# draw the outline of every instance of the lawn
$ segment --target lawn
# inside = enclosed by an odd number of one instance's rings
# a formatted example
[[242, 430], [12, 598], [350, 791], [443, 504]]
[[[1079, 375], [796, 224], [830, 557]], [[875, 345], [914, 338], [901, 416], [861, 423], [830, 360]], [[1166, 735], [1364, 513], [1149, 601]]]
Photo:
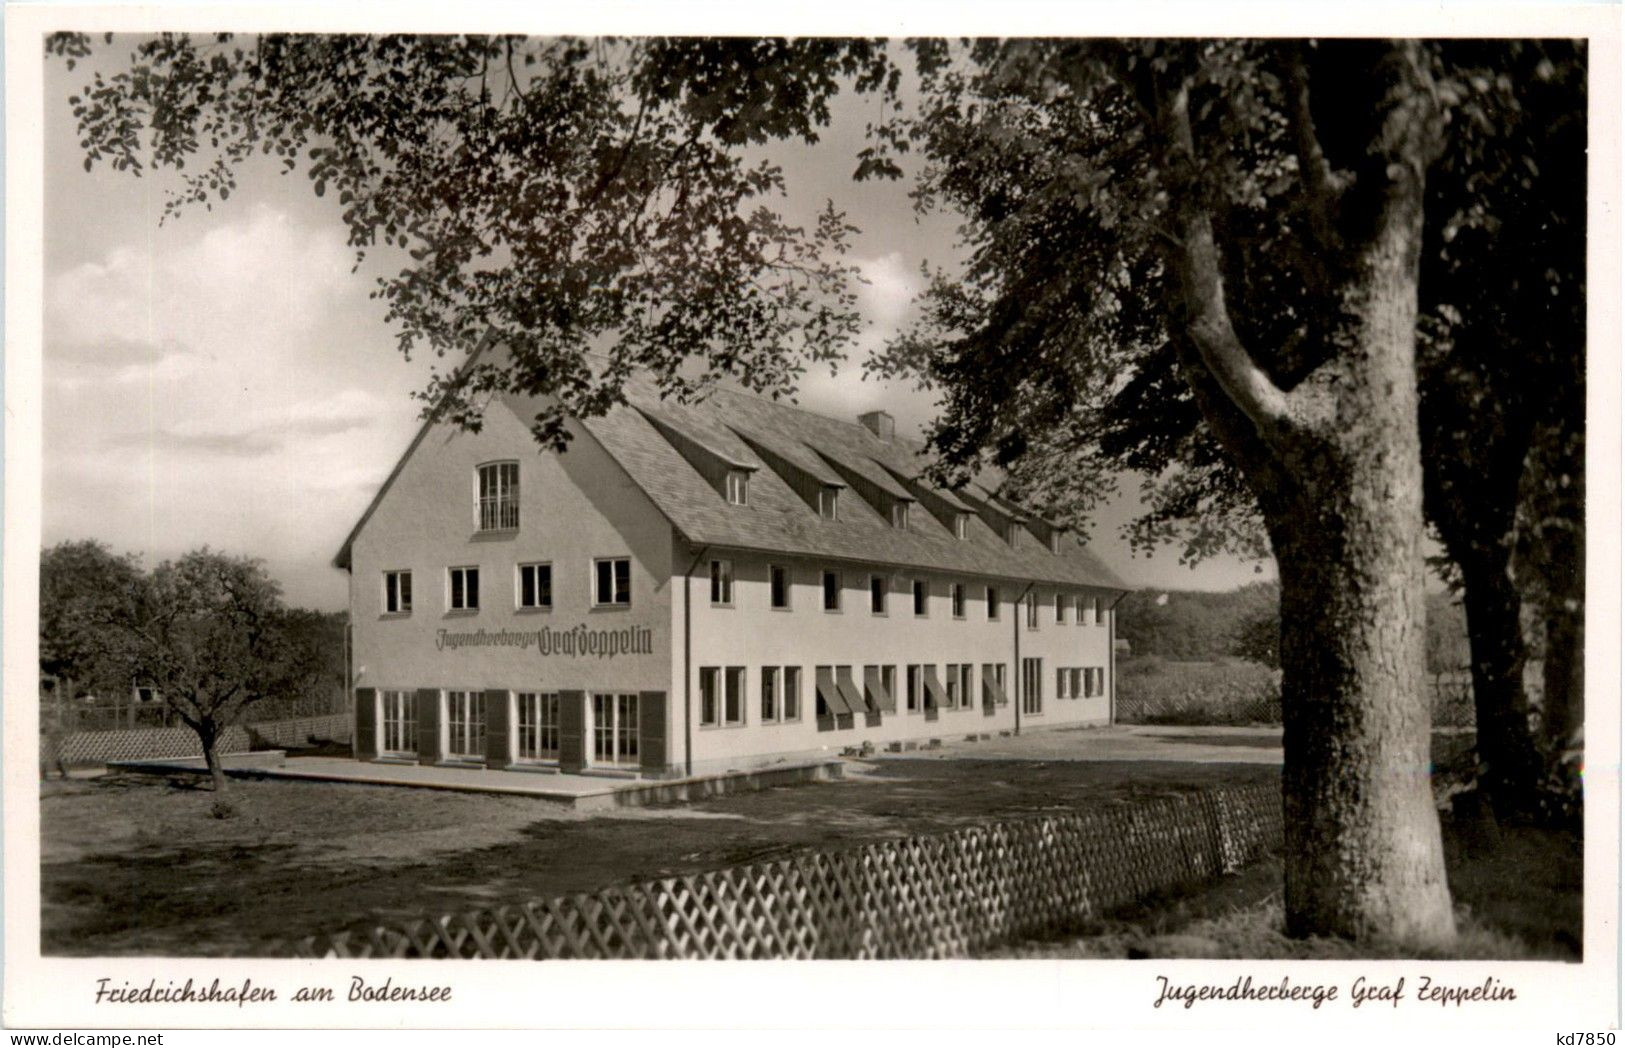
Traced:
[[1128, 761], [1005, 760], [952, 756], [939, 759], [883, 760], [853, 765], [847, 781], [774, 789], [690, 805], [590, 814], [564, 812], [532, 799], [417, 789], [271, 780], [233, 781], [229, 794], [238, 814], [226, 820], [211, 817], [215, 796], [191, 782], [125, 774], [41, 784], [42, 950], [50, 955], [249, 955], [275, 952], [278, 941], [362, 923], [464, 910], [760, 860], [800, 849], [850, 847], [880, 838], [941, 831], [969, 823], [1048, 811], [1068, 811], [1227, 783], [1276, 781], [1274, 765]]
[[[1444, 959], [1513, 959], [1577, 961], [1581, 959], [1583, 892], [1581, 843], [1567, 832], [1526, 827], [1495, 828], [1478, 819], [1451, 819], [1443, 819], [1447, 868], [1460, 938]], [[1012, 945], [988, 952], [987, 957], [1032, 959], [1259, 958], [1339, 960], [1416, 956], [1413, 951], [1393, 952], [1327, 939], [1293, 940], [1283, 934], [1281, 858], [1275, 855], [1236, 874], [1190, 891], [1158, 894], [1088, 924], [1063, 938]]]

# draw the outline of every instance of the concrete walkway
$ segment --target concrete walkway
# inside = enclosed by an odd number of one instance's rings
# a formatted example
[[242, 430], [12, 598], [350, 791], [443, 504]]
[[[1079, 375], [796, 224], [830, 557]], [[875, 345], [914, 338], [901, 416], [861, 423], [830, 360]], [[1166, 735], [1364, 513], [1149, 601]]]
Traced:
[[[364, 762], [332, 757], [285, 757], [278, 751], [224, 755], [223, 762], [230, 776], [397, 786], [527, 796], [579, 810], [594, 810], [683, 801], [790, 784], [840, 778], [844, 762], [830, 759], [778, 764], [763, 768], [673, 779], [655, 779], [565, 774], [540, 770], [492, 770], [475, 767]], [[207, 775], [202, 757], [180, 759], [111, 762], [109, 767], [150, 774]]]
[[1281, 729], [1266, 727], [1211, 727], [1118, 725], [1102, 727], [1028, 730], [1017, 736], [995, 735], [989, 739], [974, 742], [945, 738], [940, 749], [876, 754], [871, 759], [906, 759], [917, 760], [983, 758], [1047, 761], [1150, 761], [1204, 763], [1282, 764]]

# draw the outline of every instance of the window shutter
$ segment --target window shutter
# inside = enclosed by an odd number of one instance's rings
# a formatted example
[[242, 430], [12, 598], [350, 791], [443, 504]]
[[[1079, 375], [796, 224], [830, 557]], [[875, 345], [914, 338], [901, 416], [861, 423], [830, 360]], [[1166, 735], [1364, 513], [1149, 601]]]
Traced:
[[561, 773], [580, 773], [586, 766], [586, 693], [580, 690], [564, 690], [559, 693], [559, 759]]
[[505, 690], [487, 690], [484, 695], [486, 766], [493, 769], [507, 768], [513, 760], [511, 732], [510, 728], [512, 705], [511, 693]]
[[416, 704], [419, 764], [435, 764], [443, 759], [440, 734], [440, 693], [436, 688], [418, 689]]
[[373, 688], [357, 688], [355, 694], [353, 751], [358, 760], [374, 760], [378, 755], [378, 730], [377, 690]]

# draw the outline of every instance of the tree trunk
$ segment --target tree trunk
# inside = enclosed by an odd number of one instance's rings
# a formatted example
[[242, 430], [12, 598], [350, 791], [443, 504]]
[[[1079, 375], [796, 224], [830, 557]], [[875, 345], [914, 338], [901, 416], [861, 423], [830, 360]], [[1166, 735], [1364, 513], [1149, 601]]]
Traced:
[[1430, 777], [1431, 711], [1426, 689], [1422, 485], [1414, 336], [1417, 304], [1417, 257], [1421, 236], [1420, 177], [1414, 184], [1395, 183], [1380, 219], [1341, 283], [1345, 318], [1338, 353], [1306, 391], [1322, 410], [1276, 446], [1291, 488], [1260, 501], [1265, 504], [1281, 577], [1284, 750], [1285, 898], [1288, 933], [1296, 936], [1329, 935], [1418, 946], [1448, 945], [1456, 934]]
[[227, 786], [227, 781], [218, 751], [218, 728], [211, 719], [204, 719], [197, 728], [203, 750], [203, 755], [216, 793], [223, 793]]
[[1477, 754], [1486, 769], [1479, 782], [1495, 814], [1502, 819], [1519, 817], [1531, 810], [1542, 771], [1542, 760], [1532, 732], [1523, 678], [1527, 654], [1522, 631], [1520, 594], [1510, 572], [1510, 554], [1490, 549], [1471, 559], [1460, 559], [1465, 586], [1464, 600], [1470, 644]]
[[1455, 934], [1430, 779], [1430, 714], [1424, 680], [1424, 606], [1418, 490], [1382, 467], [1405, 456], [1350, 455], [1343, 483], [1320, 484], [1314, 512], [1275, 523], [1276, 555], [1281, 577], [1284, 750], [1285, 892], [1288, 932], [1294, 936], [1329, 935], [1421, 945], [1447, 944]]

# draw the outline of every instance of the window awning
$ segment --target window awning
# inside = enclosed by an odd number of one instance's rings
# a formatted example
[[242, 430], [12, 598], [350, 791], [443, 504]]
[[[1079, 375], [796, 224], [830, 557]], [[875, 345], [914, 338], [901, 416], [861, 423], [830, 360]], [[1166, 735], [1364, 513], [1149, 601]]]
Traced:
[[994, 664], [984, 664], [982, 670], [984, 705], [1005, 705], [1008, 701], [1002, 685], [994, 675]]
[[836, 681], [839, 691], [852, 713], [865, 712], [867, 707], [862, 694], [857, 687], [854, 680], [849, 666], [838, 666], [837, 670]]
[[930, 705], [943, 709], [950, 709], [945, 689], [938, 677], [936, 664], [925, 664], [924, 669], [927, 697]]
[[848, 714], [853, 713], [837, 684], [831, 667], [821, 666], [816, 669], [816, 689], [818, 695], [831, 715]]
[[864, 673], [866, 694], [873, 698], [875, 707], [878, 712], [896, 713], [896, 703], [895, 698], [885, 686], [879, 667], [865, 667]]

